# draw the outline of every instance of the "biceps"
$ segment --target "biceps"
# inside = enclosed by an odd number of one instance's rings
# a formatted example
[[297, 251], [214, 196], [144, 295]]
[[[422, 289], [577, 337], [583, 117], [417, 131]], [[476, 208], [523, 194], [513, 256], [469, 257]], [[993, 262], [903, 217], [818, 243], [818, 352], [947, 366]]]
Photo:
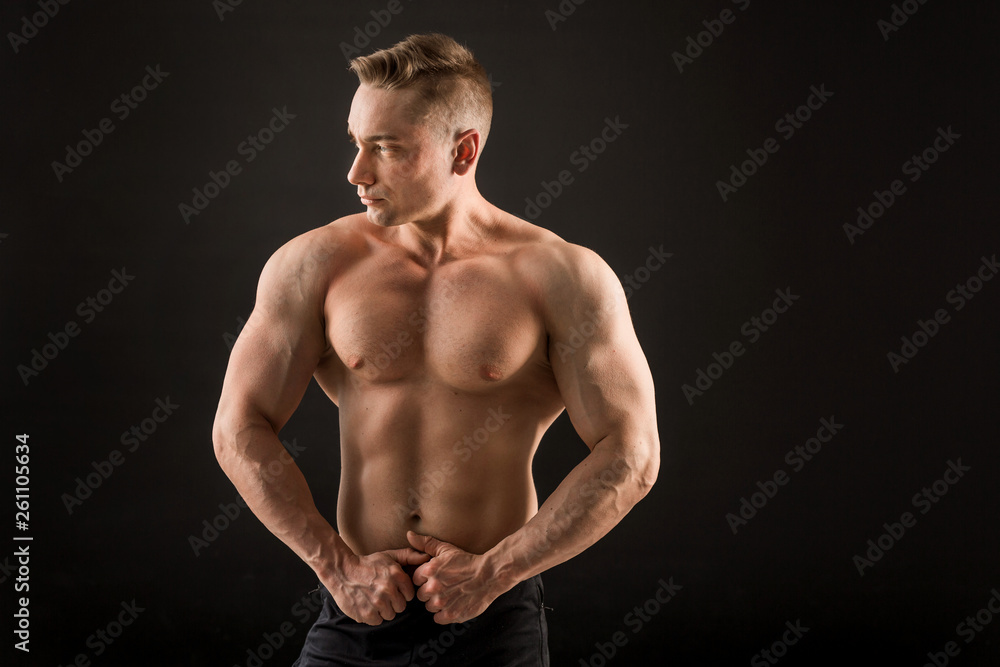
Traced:
[[577, 346], [563, 347], [557, 343], [552, 358], [553, 368], [569, 416], [580, 437], [591, 447], [614, 430], [629, 431], [653, 418], [653, 386], [649, 368], [630, 324], [615, 321], [599, 326], [593, 336]]
[[233, 416], [251, 417], [260, 416], [267, 420], [276, 432], [286, 423], [300, 402], [318, 362], [323, 349], [323, 337], [270, 319], [256, 312], [251, 315], [232, 350], [223, 390], [220, 412], [226, 407]]

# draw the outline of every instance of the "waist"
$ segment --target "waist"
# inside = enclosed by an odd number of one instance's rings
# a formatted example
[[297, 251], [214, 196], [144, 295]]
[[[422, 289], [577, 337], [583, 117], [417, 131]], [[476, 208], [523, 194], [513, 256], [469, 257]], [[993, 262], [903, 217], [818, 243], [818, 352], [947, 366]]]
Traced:
[[484, 553], [505, 537], [518, 529], [537, 512], [537, 499], [530, 471], [530, 460], [525, 465], [499, 462], [492, 466], [464, 466], [442, 464], [397, 466], [391, 461], [365, 465], [363, 473], [348, 465], [343, 468], [337, 512], [339, 533], [357, 554], [409, 546], [406, 536], [408, 530], [440, 539], [472, 553]]
[[[484, 613], [474, 619], [455, 625], [468, 626], [471, 622], [486, 618], [485, 624], [490, 624], [490, 617], [500, 616], [515, 610], [529, 609], [537, 614], [543, 610], [544, 598], [544, 587], [541, 575], [537, 574], [520, 582], [494, 600]], [[394, 626], [404, 626], [416, 621], [432, 621], [433, 613], [426, 610], [426, 604], [415, 597], [406, 603], [406, 608], [392, 620], [384, 622], [377, 627], [384, 631], [392, 632]], [[333, 612], [331, 616], [335, 623], [342, 623], [350, 625], [359, 625], [342, 613], [332, 596], [321, 582], [319, 586], [325, 604], [329, 605]], [[415, 566], [405, 568], [411, 577]], [[441, 625], [431, 625], [439, 632], [443, 629]]]

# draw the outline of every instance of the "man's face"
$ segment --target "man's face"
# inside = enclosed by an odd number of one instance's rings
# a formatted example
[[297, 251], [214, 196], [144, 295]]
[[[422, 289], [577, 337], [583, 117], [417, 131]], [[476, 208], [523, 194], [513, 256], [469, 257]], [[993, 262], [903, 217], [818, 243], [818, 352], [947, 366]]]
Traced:
[[348, 181], [356, 186], [370, 221], [381, 226], [393, 226], [415, 221], [426, 221], [441, 215], [453, 196], [456, 185], [452, 170], [453, 160], [450, 143], [440, 130], [415, 120], [413, 109], [419, 94], [415, 89], [385, 90], [361, 85], [355, 95], [348, 120], [348, 134], [359, 150], [348, 174]]

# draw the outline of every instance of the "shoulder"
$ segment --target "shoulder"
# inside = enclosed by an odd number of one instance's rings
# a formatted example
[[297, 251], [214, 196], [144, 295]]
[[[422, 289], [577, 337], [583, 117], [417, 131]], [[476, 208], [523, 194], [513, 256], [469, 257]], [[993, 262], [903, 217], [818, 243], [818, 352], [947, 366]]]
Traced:
[[366, 243], [358, 218], [364, 215], [360, 214], [341, 218], [296, 236], [286, 242], [273, 253], [265, 265], [262, 275], [272, 274], [276, 277], [289, 274], [295, 274], [301, 277], [305, 274], [312, 275], [330, 271], [349, 262], [364, 250]]
[[308, 299], [322, 299], [330, 283], [339, 271], [352, 264], [355, 259], [364, 253], [367, 243], [362, 230], [363, 214], [341, 218], [321, 227], [306, 232], [294, 237], [275, 250], [262, 269], [258, 290], [258, 296], [271, 294], [275, 292], [285, 294], [294, 293]]
[[561, 276], [572, 278], [581, 272], [586, 273], [610, 271], [606, 263], [597, 253], [590, 249], [567, 241], [553, 232], [508, 214], [506, 237], [512, 242], [515, 249], [513, 259], [520, 267], [539, 277], [558, 279]]
[[620, 283], [612, 270], [601, 256], [590, 248], [566, 241], [554, 233], [526, 222], [520, 221], [525, 226], [520, 232], [514, 262], [525, 278], [546, 291], [562, 291], [575, 286], [580, 290], [606, 289], [620, 287]]
[[287, 264], [298, 265], [314, 263], [326, 263], [335, 258], [346, 259], [361, 249], [365, 243], [364, 236], [358, 218], [363, 218], [363, 213], [337, 219], [323, 226], [310, 230], [292, 238], [277, 249], [272, 255], [269, 264], [272, 260], [277, 264]]
[[596, 309], [616, 309], [625, 302], [624, 292], [620, 281], [606, 261], [592, 249], [566, 241], [555, 234], [532, 225], [537, 232], [532, 232], [530, 240], [520, 243], [514, 259], [518, 272], [536, 295], [542, 309], [549, 315], [565, 314], [571, 316], [579, 312]]

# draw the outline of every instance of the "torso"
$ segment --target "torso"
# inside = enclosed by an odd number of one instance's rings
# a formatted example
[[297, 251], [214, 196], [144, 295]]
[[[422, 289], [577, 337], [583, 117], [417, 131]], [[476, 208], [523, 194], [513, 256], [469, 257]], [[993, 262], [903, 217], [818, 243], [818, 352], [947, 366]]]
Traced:
[[313, 377], [339, 407], [342, 466], [337, 516], [340, 535], [357, 554], [407, 546], [406, 529], [436, 537], [474, 553], [482, 553], [525, 523], [538, 510], [530, 463], [543, 433], [564, 408], [550, 365], [532, 253], [542, 243], [552, 243], [557, 237], [513, 218], [498, 227], [497, 236], [477, 252], [428, 268], [391, 241], [393, 232], [370, 224], [359, 215], [336, 222], [350, 227], [350, 249], [330, 280], [324, 311], [328, 349]]

